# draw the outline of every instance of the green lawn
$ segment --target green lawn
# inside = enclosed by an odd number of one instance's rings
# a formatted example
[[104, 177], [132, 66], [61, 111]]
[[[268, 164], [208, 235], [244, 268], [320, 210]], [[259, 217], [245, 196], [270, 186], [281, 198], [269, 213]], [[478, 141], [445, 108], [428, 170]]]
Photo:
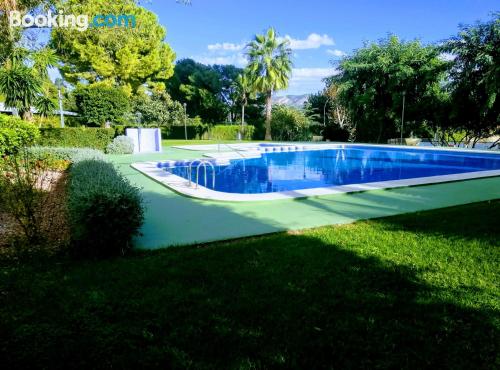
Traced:
[[[162, 140], [162, 143], [163, 147], [167, 147], [183, 145], [201, 145], [220, 144], [246, 143], [253, 142], [251, 141], [227, 140], [226, 140]], [[257, 141], [260, 142], [264, 142], [262, 141]]]
[[295, 233], [286, 233], [203, 246], [181, 247], [105, 261], [72, 262], [61, 260], [5, 267], [0, 272], [0, 359], [4, 368], [145, 368], [244, 369], [277, 368], [317, 369], [324, 368], [415, 368], [484, 369], [497, 367], [499, 350], [500, 276], [499, 225], [500, 201], [490, 202], [361, 222], [349, 225], [319, 228]]

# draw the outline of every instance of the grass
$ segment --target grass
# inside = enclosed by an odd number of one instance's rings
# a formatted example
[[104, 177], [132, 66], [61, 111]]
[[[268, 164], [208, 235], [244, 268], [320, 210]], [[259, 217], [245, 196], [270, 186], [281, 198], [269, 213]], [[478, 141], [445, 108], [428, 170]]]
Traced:
[[[246, 143], [253, 142], [251, 141], [229, 140], [162, 140], [162, 145], [165, 147], [177, 146], [182, 145], [199, 145], [222, 144], [227, 144]], [[261, 142], [263, 141], [259, 141], [257, 142]]]
[[201, 246], [182, 247], [106, 261], [52, 261], [29, 265], [5, 266], [0, 273], [0, 359], [5, 368], [47, 367], [54, 368], [162, 368], [229, 369], [289, 368], [306, 369], [337, 368], [417, 368], [486, 369], [498, 366], [500, 294], [498, 224], [500, 201], [490, 202], [361, 222], [349, 225], [327, 227]]

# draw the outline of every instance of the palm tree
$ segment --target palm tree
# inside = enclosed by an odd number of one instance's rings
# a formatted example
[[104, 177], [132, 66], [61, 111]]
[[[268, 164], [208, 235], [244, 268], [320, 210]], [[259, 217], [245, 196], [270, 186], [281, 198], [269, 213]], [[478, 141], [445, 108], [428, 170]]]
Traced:
[[38, 96], [36, 100], [35, 101], [35, 106], [37, 110], [41, 117], [46, 117], [54, 115], [54, 111], [55, 112], [57, 108], [56, 104], [52, 98], [51, 99], [48, 93], [44, 93], [44, 94]]
[[24, 119], [31, 120], [31, 108], [34, 104], [42, 114], [47, 114], [54, 111], [55, 107], [48, 94], [48, 89], [52, 84], [49, 79], [48, 74], [48, 68], [54, 67], [58, 60], [53, 50], [47, 48], [43, 48], [31, 52], [26, 49], [18, 47], [12, 50], [9, 56], [0, 69], [0, 94], [5, 95], [5, 106], [12, 108], [16, 108]]
[[29, 57], [32, 62], [34, 71], [42, 80], [49, 81], [48, 70], [56, 66], [59, 60], [54, 50], [46, 47], [33, 51]]
[[248, 99], [253, 97], [253, 87], [250, 80], [247, 69], [245, 71], [239, 75], [238, 75], [234, 84], [234, 87], [237, 98], [241, 101], [241, 110], [242, 108], [241, 117], [241, 123], [242, 129], [245, 124], [245, 108], [248, 103]]
[[12, 108], [16, 108], [24, 119], [31, 120], [31, 108], [38, 97], [42, 87], [40, 79], [32, 73], [32, 70], [23, 64], [15, 62], [9, 61], [0, 69], [0, 94], [5, 95], [5, 106]]
[[272, 95], [275, 91], [287, 88], [292, 68], [291, 55], [291, 51], [288, 40], [278, 38], [274, 29], [270, 27], [264, 35], [256, 35], [253, 40], [247, 45], [249, 62], [248, 68], [251, 78], [255, 90], [266, 95], [266, 129], [265, 140], [271, 140]]

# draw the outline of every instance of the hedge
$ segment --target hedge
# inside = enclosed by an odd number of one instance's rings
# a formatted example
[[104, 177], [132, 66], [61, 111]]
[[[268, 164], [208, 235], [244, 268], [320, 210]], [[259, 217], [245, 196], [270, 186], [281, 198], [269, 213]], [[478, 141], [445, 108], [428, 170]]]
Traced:
[[105, 161], [105, 157], [103, 152], [95, 149], [89, 148], [75, 148], [53, 147], [45, 147], [36, 146], [28, 148], [28, 153], [34, 158], [40, 160], [45, 160], [50, 159], [67, 161], [75, 163], [85, 160], [98, 160]]
[[4, 115], [0, 115], [0, 156], [18, 153], [17, 152], [22, 148], [33, 144], [39, 138], [39, 131], [36, 126], [17, 117]]
[[[162, 137], [165, 139], [174, 139], [181, 140], [185, 139], [185, 126], [170, 126], [167, 132], [164, 130], [162, 130]], [[198, 139], [202, 139], [203, 135], [207, 132], [207, 125], [192, 125], [190, 126], [186, 126], [187, 134], [187, 139], [189, 140]]]
[[215, 125], [209, 129], [209, 137], [214, 140], [233, 140], [237, 139], [239, 131], [241, 132], [243, 140], [252, 140], [255, 129], [255, 127], [251, 125], [239, 126], [241, 125]]
[[115, 135], [115, 130], [112, 128], [92, 128], [80, 127], [78, 128], [69, 127], [65, 128], [44, 128], [40, 129], [40, 139], [36, 141], [39, 146], [72, 147], [81, 147], [92, 148], [101, 150], [105, 150], [107, 146], [113, 139]]

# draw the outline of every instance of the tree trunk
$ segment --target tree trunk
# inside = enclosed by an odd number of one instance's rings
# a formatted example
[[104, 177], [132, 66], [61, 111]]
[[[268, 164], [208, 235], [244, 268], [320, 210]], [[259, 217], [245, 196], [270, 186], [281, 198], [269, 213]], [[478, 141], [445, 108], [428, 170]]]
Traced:
[[32, 115], [31, 109], [29, 109], [24, 111], [20, 114], [20, 115], [23, 120], [31, 122], [33, 118], [33, 113]]
[[241, 121], [241, 123], [242, 129], [245, 124], [245, 118], [244, 120], [245, 112], [245, 104], [243, 101], [242, 106]]
[[266, 105], [265, 109], [266, 117], [266, 123], [265, 121], [266, 127], [265, 140], [271, 141], [272, 139], [271, 132], [271, 128], [272, 108], [272, 91], [267, 92], [266, 101]]

